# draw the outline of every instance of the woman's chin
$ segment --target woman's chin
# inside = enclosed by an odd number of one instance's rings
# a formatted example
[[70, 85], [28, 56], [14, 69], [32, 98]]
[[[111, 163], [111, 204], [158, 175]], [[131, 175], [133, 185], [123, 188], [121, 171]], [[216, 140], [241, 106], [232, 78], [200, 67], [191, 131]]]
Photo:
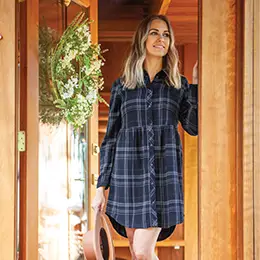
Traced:
[[155, 58], [161, 58], [165, 56], [166, 54], [163, 52], [154, 52], [147, 54], [148, 57]]

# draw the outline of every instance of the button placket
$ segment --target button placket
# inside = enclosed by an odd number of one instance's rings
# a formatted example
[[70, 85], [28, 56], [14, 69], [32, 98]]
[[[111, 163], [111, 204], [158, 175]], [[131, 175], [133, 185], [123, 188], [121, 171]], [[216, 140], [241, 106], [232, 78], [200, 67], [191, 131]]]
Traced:
[[147, 89], [147, 132], [148, 136], [149, 154], [149, 164], [150, 184], [150, 193], [151, 199], [150, 197], [151, 205], [151, 220], [152, 226], [157, 226], [158, 222], [156, 208], [156, 194], [155, 173], [155, 167], [154, 162], [155, 158], [154, 151], [154, 133], [153, 128], [152, 107], [152, 95], [153, 93], [151, 89]]

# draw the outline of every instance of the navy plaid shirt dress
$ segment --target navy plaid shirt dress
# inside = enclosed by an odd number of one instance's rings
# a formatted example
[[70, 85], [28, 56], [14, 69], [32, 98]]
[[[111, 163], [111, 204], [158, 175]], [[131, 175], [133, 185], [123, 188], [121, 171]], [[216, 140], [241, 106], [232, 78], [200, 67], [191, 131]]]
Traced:
[[184, 218], [183, 197], [182, 154], [182, 147], [180, 138], [177, 128], [179, 120], [185, 131], [192, 135], [198, 135], [197, 85], [190, 85], [185, 77], [180, 78], [182, 85], [180, 89], [168, 86], [165, 81], [167, 75], [163, 69], [156, 76], [151, 83], [148, 73], [144, 70], [144, 79], [146, 86], [134, 89], [126, 89], [121, 82], [120, 78], [115, 81], [111, 89], [110, 110], [107, 131], [100, 149], [100, 175], [98, 179], [97, 187], [104, 186], [110, 188], [106, 212], [111, 221], [113, 226], [120, 235], [127, 237], [125, 227], [136, 228], [163, 227], [157, 241], [162, 240], [170, 236], [174, 229], [176, 224], [182, 223]]

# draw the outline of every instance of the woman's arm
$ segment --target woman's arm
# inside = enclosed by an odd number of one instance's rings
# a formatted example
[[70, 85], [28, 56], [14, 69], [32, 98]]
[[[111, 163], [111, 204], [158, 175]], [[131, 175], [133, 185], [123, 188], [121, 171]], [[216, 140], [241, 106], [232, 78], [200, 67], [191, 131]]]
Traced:
[[117, 136], [119, 131], [121, 127], [121, 117], [120, 113], [121, 101], [121, 96], [119, 92], [120, 88], [120, 81], [116, 80], [112, 85], [110, 101], [109, 114], [107, 128], [105, 136], [100, 149], [100, 173], [97, 184], [97, 188], [104, 186], [106, 190], [109, 187], [114, 160], [116, 141]]

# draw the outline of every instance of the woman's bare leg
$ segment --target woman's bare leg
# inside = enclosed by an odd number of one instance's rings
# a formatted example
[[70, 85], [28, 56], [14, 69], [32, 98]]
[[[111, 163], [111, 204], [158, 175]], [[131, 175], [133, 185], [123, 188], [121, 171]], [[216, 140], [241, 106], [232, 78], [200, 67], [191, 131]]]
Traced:
[[156, 259], [154, 251], [158, 236], [161, 230], [161, 228], [153, 227], [152, 228], [144, 229], [136, 229], [134, 233], [134, 239], [133, 243], [134, 253], [137, 260], [152, 260]]
[[126, 226], [125, 230], [126, 229], [127, 236], [129, 241], [129, 248], [132, 256], [132, 260], [136, 260], [135, 254], [134, 253], [133, 246], [134, 234], [136, 229], [134, 228], [127, 228]]

